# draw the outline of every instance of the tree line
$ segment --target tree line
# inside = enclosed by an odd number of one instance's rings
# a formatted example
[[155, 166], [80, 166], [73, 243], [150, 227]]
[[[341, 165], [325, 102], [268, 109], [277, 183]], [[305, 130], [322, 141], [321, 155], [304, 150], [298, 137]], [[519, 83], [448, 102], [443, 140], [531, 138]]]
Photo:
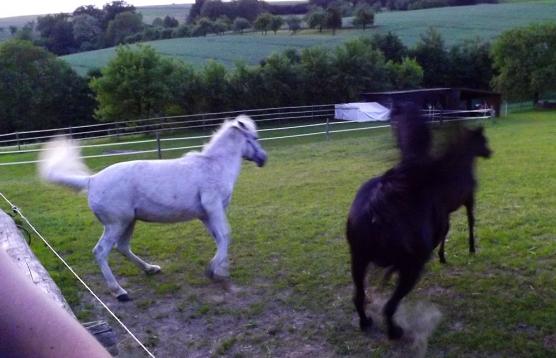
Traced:
[[436, 30], [429, 29], [412, 48], [407, 48], [394, 33], [380, 34], [349, 41], [334, 49], [315, 47], [300, 50], [292, 49], [270, 55], [258, 65], [236, 64], [231, 70], [212, 60], [199, 69], [178, 60], [162, 56], [149, 46], [119, 47], [115, 56], [104, 69], [90, 72], [87, 77], [79, 77], [69, 65], [44, 49], [22, 40], [9, 40], [0, 46], [0, 133], [75, 125], [100, 121], [129, 120], [146, 117], [271, 107], [335, 103], [357, 101], [361, 92], [430, 87], [467, 87], [490, 90], [491, 85], [509, 99], [529, 99], [537, 101], [545, 94], [556, 89], [556, 63], [550, 59], [556, 58], [556, 24], [543, 24], [510, 30], [499, 37], [492, 46], [480, 40], [470, 40], [448, 47]]

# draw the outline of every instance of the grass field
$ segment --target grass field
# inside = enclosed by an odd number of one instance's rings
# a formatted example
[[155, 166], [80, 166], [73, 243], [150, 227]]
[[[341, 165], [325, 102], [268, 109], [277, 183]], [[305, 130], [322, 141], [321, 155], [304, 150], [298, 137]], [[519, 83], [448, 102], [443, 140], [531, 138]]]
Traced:
[[[430, 25], [437, 28], [443, 36], [447, 44], [453, 44], [464, 39], [479, 37], [490, 40], [506, 30], [516, 26], [521, 26], [538, 21], [556, 21], [556, 2], [552, 1], [526, 3], [506, 3], [490, 5], [486, 4], [473, 6], [451, 7], [399, 12], [383, 12], [376, 15], [374, 28], [366, 30], [349, 29], [338, 31], [336, 36], [332, 36], [329, 32], [319, 33], [313, 30], [305, 30], [294, 36], [290, 35], [288, 31], [282, 31], [275, 35], [270, 33], [266, 36], [256, 33], [240, 35], [210, 36], [198, 38], [189, 38], [162, 40], [148, 43], [161, 53], [168, 56], [175, 57], [199, 67], [205, 64], [208, 59], [213, 59], [230, 67], [240, 59], [252, 65], [274, 52], [279, 52], [289, 48], [303, 48], [317, 45], [331, 47], [336, 46], [350, 38], [370, 35], [375, 32], [394, 32], [409, 46], [413, 45]], [[83, 75], [90, 69], [104, 67], [114, 54], [114, 48], [70, 55], [62, 57]]]
[[[137, 11], [142, 14], [144, 23], [148, 24], [152, 24], [152, 21], [157, 17], [163, 18], [166, 16], [170, 16], [176, 18], [181, 23], [185, 22], [192, 4], [172, 4], [170, 5], [149, 6], [137, 7]], [[9, 30], [9, 26], [15, 26], [19, 28], [30, 22], [35, 21], [39, 15], [34, 15], [2, 18], [2, 14], [0, 12], [0, 28], [4, 28], [0, 33], [0, 42], [11, 38], [12, 36]]]
[[[118, 303], [109, 295], [90, 251], [103, 230], [88, 209], [85, 197], [61, 188], [38, 183], [33, 166], [0, 168], [0, 186], [3, 193], [13, 200], [36, 226], [157, 356], [310, 356], [329, 357], [346, 355], [360, 357], [403, 356], [407, 344], [388, 342], [380, 325], [369, 335], [360, 334], [351, 299], [352, 292], [348, 252], [343, 233], [347, 210], [359, 185], [368, 178], [381, 173], [396, 161], [389, 129], [336, 135], [327, 141], [320, 137], [264, 142], [270, 158], [264, 169], [245, 162], [229, 211], [233, 240], [230, 250], [232, 278], [243, 290], [235, 295], [225, 294], [204, 278], [203, 271], [214, 252], [214, 244], [199, 222], [172, 225], [139, 224], [132, 244], [138, 254], [162, 266], [161, 275], [146, 277], [116, 253], [111, 256], [111, 264], [120, 281], [136, 300], [125, 304]], [[466, 225], [462, 211], [453, 215], [452, 228], [447, 245], [447, 265], [440, 265], [435, 257], [404, 306], [409, 316], [435, 308], [444, 315], [429, 341], [428, 357], [553, 357], [556, 351], [556, 197], [553, 192], [556, 187], [556, 112], [522, 112], [489, 124], [486, 131], [495, 156], [478, 163], [479, 190], [477, 198], [477, 222], [478, 252], [474, 257], [467, 254]], [[107, 317], [39, 241], [34, 240], [32, 246], [60, 285], [83, 321]], [[89, 166], [97, 172], [117, 159], [90, 159]], [[124, 357], [140, 355], [128, 339], [122, 334]], [[9, 210], [5, 203], [0, 203], [2, 209]], [[375, 275], [372, 286], [379, 281]]]

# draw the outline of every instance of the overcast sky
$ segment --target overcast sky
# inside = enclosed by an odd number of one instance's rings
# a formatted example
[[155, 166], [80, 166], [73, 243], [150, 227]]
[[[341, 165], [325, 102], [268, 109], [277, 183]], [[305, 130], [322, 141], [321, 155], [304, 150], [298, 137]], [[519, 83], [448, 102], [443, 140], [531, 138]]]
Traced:
[[[36, 15], [57, 13], [64, 12], [72, 12], [78, 7], [84, 5], [94, 5], [100, 9], [105, 4], [113, 0], [25, 0], [0, 0], [0, 18], [27, 15]], [[125, 2], [134, 6], [159, 5], [173, 4], [172, 0], [130, 0]], [[195, 1], [193, 0], [179, 0], [173, 3], [179, 4], [192, 3]]]

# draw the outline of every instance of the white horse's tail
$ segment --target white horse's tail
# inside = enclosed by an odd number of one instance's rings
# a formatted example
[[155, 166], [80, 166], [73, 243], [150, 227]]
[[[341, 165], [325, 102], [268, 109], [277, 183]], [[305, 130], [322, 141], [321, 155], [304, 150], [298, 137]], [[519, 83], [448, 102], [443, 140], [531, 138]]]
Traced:
[[39, 160], [38, 169], [39, 175], [44, 181], [66, 186], [78, 191], [87, 189], [90, 176], [90, 172], [84, 163], [80, 155], [79, 147], [72, 141], [65, 137], [59, 137], [47, 143], [43, 148], [39, 155]]

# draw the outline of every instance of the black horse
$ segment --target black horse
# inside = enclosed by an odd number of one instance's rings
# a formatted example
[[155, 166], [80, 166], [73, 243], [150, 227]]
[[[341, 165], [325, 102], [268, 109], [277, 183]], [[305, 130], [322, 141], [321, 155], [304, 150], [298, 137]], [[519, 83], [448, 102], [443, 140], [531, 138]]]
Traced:
[[449, 216], [452, 209], [446, 197], [459, 190], [460, 177], [467, 177], [472, 174], [474, 159], [478, 156], [489, 157], [490, 153], [482, 128], [474, 129], [463, 129], [455, 142], [448, 145], [439, 156], [435, 157], [430, 154], [430, 131], [426, 123], [420, 119], [416, 111], [410, 107], [395, 116], [397, 131], [402, 134], [398, 136], [398, 144], [402, 153], [402, 158], [399, 164], [382, 175], [374, 178], [363, 184], [357, 193], [350, 210], [347, 222], [346, 235], [350, 247], [352, 275], [355, 287], [354, 303], [360, 319], [360, 329], [365, 330], [371, 327], [373, 321], [365, 314], [365, 278], [368, 264], [372, 262], [381, 267], [388, 267], [390, 272], [397, 272], [399, 277], [396, 288], [384, 308], [389, 339], [397, 339], [403, 336], [403, 330], [394, 322], [393, 317], [401, 300], [410, 292], [418, 280], [433, 250], [445, 237], [449, 228]]

